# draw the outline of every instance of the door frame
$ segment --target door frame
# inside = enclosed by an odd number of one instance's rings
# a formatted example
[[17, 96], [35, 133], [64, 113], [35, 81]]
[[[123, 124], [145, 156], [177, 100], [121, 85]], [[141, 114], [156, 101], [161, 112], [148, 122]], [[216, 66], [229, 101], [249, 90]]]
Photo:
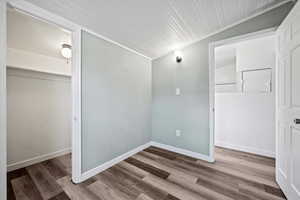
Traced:
[[[209, 148], [210, 158], [213, 161], [215, 161], [215, 155], [214, 157], [215, 147], [215, 48], [216, 48], [220, 46], [227, 45], [244, 41], [269, 36], [276, 35], [277, 26], [272, 28], [265, 29], [258, 31], [254, 32], [233, 37], [226, 39], [213, 42], [209, 43], [209, 103], [210, 107], [209, 114], [210, 140], [210, 144]], [[275, 92], [277, 88], [275, 88], [273, 92]], [[275, 73], [272, 74], [276, 74], [276, 71]], [[276, 70], [276, 68], [273, 69]]]
[[7, 151], [6, 144], [6, 124], [7, 126], [6, 119], [6, 108], [7, 110], [6, 101], [6, 8], [6, 3], [4, 0], [0, 0], [0, 199], [7, 199], [7, 188], [6, 183], [7, 185], [7, 179], [6, 175], [7, 171], [7, 167], [6, 162], [7, 164], [6, 151]]
[[0, 24], [0, 65], [1, 85], [0, 89], [1, 97], [0, 122], [1, 126], [0, 143], [0, 160], [1, 177], [0, 181], [5, 181], [4, 183], [0, 182], [0, 187], [1, 195], [3, 194], [0, 199], [6, 199], [6, 184], [7, 162], [6, 153], [7, 155], [7, 107], [6, 100], [7, 96], [6, 94], [7, 90], [6, 85], [6, 58], [7, 40], [6, 36], [7, 32], [6, 19], [7, 8], [11, 7], [39, 19], [51, 24], [54, 24], [71, 32], [72, 42], [72, 76], [71, 80], [72, 84], [72, 181], [75, 183], [80, 183], [82, 174], [81, 165], [81, 27], [61, 17], [25, 1], [15, 0], [0, 0], [0, 9], [1, 13]]

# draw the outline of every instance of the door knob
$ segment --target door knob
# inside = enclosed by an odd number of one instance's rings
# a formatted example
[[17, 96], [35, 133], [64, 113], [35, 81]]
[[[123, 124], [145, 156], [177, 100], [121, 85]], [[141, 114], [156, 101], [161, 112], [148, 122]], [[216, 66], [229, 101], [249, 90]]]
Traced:
[[300, 119], [294, 119], [294, 123], [296, 124], [300, 124]]

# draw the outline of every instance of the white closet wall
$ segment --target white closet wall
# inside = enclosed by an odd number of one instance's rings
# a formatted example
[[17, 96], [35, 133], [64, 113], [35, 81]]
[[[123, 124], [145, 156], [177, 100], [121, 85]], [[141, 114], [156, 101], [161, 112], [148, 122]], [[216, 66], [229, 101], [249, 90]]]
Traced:
[[8, 170], [12, 170], [18, 168], [55, 156], [70, 152], [71, 142], [71, 101], [71, 81], [70, 77], [32, 71], [21, 69], [8, 68], [7, 75], [7, 120], [8, 124], [7, 153]]

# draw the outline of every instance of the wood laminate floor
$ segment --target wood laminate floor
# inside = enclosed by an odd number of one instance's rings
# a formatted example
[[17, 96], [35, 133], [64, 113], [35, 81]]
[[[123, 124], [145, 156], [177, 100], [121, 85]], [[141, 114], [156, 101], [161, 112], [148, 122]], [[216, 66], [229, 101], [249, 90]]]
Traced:
[[66, 200], [70, 199], [79, 200], [191, 200], [202, 200], [206, 199], [213, 200], [269, 200], [286, 199], [275, 181], [275, 163], [274, 159], [264, 157], [230, 150], [221, 148], [216, 148], [216, 163], [210, 163], [174, 153], [154, 147], [151, 147], [139, 153], [80, 184], [75, 185], [70, 181], [71, 169], [71, 156], [67, 155], [60, 157], [8, 173], [8, 200]]

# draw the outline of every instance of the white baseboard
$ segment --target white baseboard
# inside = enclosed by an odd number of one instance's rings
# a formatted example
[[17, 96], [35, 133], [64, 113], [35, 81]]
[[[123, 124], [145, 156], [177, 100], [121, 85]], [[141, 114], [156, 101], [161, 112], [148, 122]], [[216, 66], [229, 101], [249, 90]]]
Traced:
[[164, 149], [192, 157], [210, 162], [214, 162], [213, 158], [210, 157], [202, 154], [178, 148], [172, 146], [159, 143], [155, 142], [152, 141], [138, 147], [115, 158], [109, 161], [108, 161], [101, 165], [88, 171], [83, 173], [80, 178], [80, 182], [82, 182], [98, 174], [107, 169], [120, 162], [149, 147], [152, 146], [158, 147]]
[[8, 172], [22, 168], [38, 163], [42, 162], [46, 160], [53, 159], [53, 158], [61, 156], [66, 154], [71, 153], [71, 148], [67, 148], [56, 152], [51, 153], [38, 156], [37, 156], [33, 158], [18, 162], [11, 164], [10, 163], [7, 167], [7, 170]]
[[214, 162], [214, 158], [213, 157], [202, 154], [187, 150], [180, 148], [175, 147], [170, 145], [163, 144], [156, 142], [151, 141], [153, 142], [150, 143], [152, 147], [153, 146], [167, 150], [181, 154], [192, 157], [198, 159], [203, 160], [209, 162]]
[[223, 147], [226, 148], [235, 150], [244, 152], [251, 153], [268, 157], [275, 158], [275, 152], [268, 151], [251, 147], [242, 146], [238, 145], [231, 144], [223, 142], [215, 142], [215, 146]]
[[128, 158], [141, 151], [142, 151], [150, 146], [150, 142], [147, 143], [136, 148], [117, 157], [109, 161], [108, 161], [101, 165], [88, 171], [83, 173], [80, 178], [80, 182], [82, 182], [100, 173], [105, 170], [122, 161]]

